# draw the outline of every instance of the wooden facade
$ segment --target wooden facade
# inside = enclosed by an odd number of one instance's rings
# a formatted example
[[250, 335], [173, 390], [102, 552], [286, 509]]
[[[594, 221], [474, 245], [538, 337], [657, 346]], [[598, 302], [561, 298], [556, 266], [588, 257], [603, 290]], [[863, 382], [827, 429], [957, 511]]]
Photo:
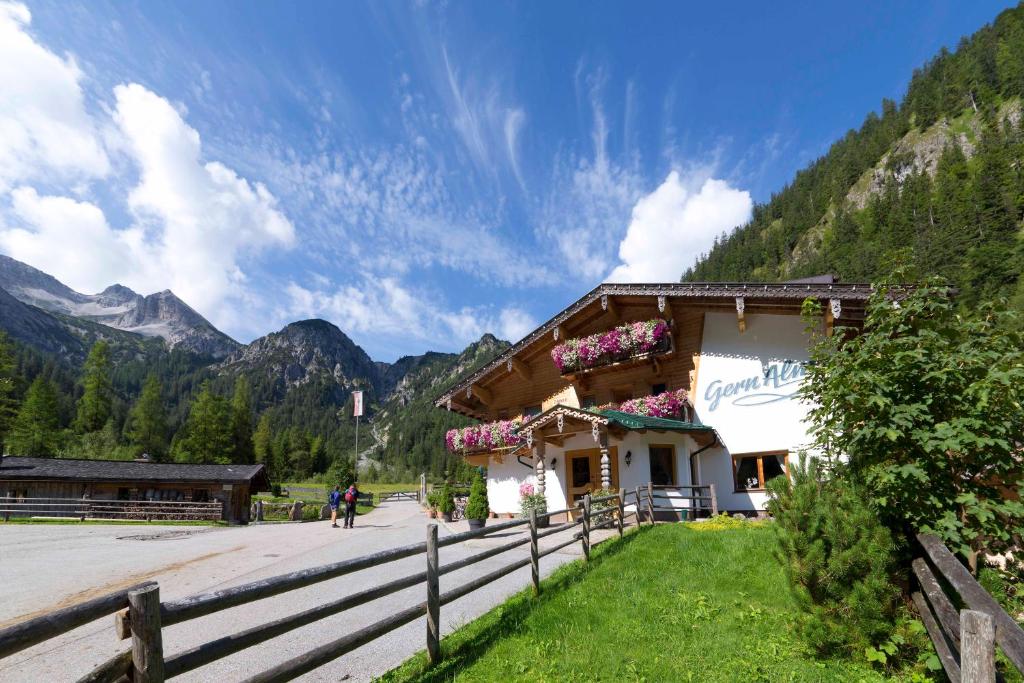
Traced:
[[[99, 501], [165, 501], [171, 503], [221, 503], [225, 522], [248, 523], [252, 493], [269, 490], [269, 480], [263, 465], [201, 465], [136, 461], [85, 460], [54, 458], [34, 458], [6, 456], [0, 459], [0, 497], [15, 501], [27, 499], [49, 499], [54, 501], [84, 499]], [[52, 510], [41, 506], [32, 513], [38, 515], [57, 514], [62, 508], [55, 505]]]

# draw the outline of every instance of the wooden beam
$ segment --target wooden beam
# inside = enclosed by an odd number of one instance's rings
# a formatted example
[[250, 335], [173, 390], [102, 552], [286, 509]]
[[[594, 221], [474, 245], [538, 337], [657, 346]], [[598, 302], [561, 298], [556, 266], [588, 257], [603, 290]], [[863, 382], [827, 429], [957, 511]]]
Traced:
[[489, 405], [493, 399], [492, 393], [485, 388], [474, 383], [471, 387], [472, 393], [482, 404]]
[[743, 297], [735, 297], [738, 326], [738, 329], [741, 334], [745, 332], [745, 327], [746, 327], [744, 314], [745, 306], [745, 302]]
[[565, 341], [567, 337], [564, 327], [560, 325], [553, 327], [553, 337], [554, 341], [561, 343]]
[[614, 297], [609, 295], [603, 295], [601, 299], [602, 307], [612, 318], [617, 319], [619, 318], [619, 308]]
[[832, 313], [831, 307], [825, 309], [825, 330], [826, 336], [831, 337], [833, 333], [834, 321], [834, 317]]
[[510, 372], [514, 371], [518, 376], [527, 381], [531, 380], [531, 371], [529, 366], [525, 363], [517, 358], [512, 357], [508, 361], [508, 368]]

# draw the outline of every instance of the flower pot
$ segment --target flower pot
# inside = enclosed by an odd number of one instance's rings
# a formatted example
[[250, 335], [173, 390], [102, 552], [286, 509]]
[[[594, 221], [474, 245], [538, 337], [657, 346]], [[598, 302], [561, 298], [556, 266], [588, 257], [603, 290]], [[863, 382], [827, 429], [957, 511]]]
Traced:
[[468, 519], [469, 527], [470, 530], [479, 530], [485, 526], [485, 519]]
[[545, 528], [549, 526], [550, 522], [550, 517], [546, 515], [542, 516], [538, 514], [537, 519], [537, 528]]
[[450, 512], [442, 512], [442, 518], [444, 522], [446, 522], [450, 523], [452, 520], [452, 513]]

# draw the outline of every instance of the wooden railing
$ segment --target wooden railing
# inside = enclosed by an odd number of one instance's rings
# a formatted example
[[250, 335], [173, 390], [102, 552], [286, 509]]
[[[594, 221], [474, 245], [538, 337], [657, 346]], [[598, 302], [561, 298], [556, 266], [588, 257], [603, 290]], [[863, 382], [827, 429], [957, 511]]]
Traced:
[[[427, 524], [427, 541], [173, 601], [161, 602], [157, 583], [145, 583], [0, 629], [0, 659], [116, 611], [115, 628], [120, 639], [131, 639], [131, 649], [114, 656], [79, 681], [114, 681], [126, 675], [134, 682], [158, 682], [193, 670], [287, 632], [419, 584], [426, 584], [425, 600], [248, 678], [249, 682], [287, 681], [313, 670], [426, 614], [427, 620], [426, 650], [431, 664], [440, 660], [440, 608], [521, 568], [530, 566], [533, 594], [540, 594], [540, 559], [573, 544], [580, 542], [585, 561], [590, 561], [592, 529], [615, 527], [622, 537], [625, 519], [639, 514], [640, 492], [619, 493], [592, 499], [588, 496], [574, 508], [531, 514], [529, 518], [498, 523], [476, 530], [439, 538], [437, 525]], [[166, 656], [163, 651], [162, 628], [371, 568], [417, 555], [425, 556], [425, 570], [309, 609]], [[439, 577], [528, 544], [531, 555], [471, 579], [441, 594]], [[523, 526], [530, 533], [467, 557], [441, 565], [439, 549]], [[583, 511], [580, 519], [543, 528], [537, 521], [569, 512]], [[567, 532], [572, 534], [541, 550], [540, 540]], [[626, 512], [627, 498], [634, 495], [635, 509]]]
[[51, 498], [28, 498], [0, 497], [0, 513], [6, 523], [12, 517], [56, 517], [85, 519], [162, 520], [188, 521], [193, 520], [221, 520], [223, 513], [222, 502], [159, 501], [155, 500], [122, 500]]
[[[917, 538], [923, 553], [911, 562], [917, 585], [911, 596], [925, 626], [948, 678], [953, 683], [976, 683], [996, 680], [994, 656], [996, 644], [1018, 671], [1024, 672], [1024, 631], [1016, 622], [974, 578], [964, 565], [949, 551], [939, 538], [933, 535], [919, 534]], [[966, 606], [958, 612], [956, 605]]]
[[[713, 516], [718, 515], [718, 505], [715, 484], [699, 485], [655, 485], [648, 483], [645, 489], [637, 486], [635, 494], [638, 500], [645, 497], [648, 520], [653, 522], [656, 512], [669, 511], [680, 515], [680, 519], [695, 519], [697, 514], [701, 512], [706, 512]], [[663, 504], [666, 501], [689, 501], [690, 505], [686, 507], [681, 507]], [[678, 495], [668, 495], [673, 491], [678, 491]], [[685, 495], [684, 491], [690, 491], [689, 495]]]

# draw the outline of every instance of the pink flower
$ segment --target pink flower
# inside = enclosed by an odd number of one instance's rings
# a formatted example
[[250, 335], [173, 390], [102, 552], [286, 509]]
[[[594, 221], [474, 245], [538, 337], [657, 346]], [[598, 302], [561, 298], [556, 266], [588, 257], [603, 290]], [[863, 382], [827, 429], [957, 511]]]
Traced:
[[534, 494], [534, 486], [529, 483], [524, 483], [520, 485], [519, 490], [520, 497], [530, 496]]

